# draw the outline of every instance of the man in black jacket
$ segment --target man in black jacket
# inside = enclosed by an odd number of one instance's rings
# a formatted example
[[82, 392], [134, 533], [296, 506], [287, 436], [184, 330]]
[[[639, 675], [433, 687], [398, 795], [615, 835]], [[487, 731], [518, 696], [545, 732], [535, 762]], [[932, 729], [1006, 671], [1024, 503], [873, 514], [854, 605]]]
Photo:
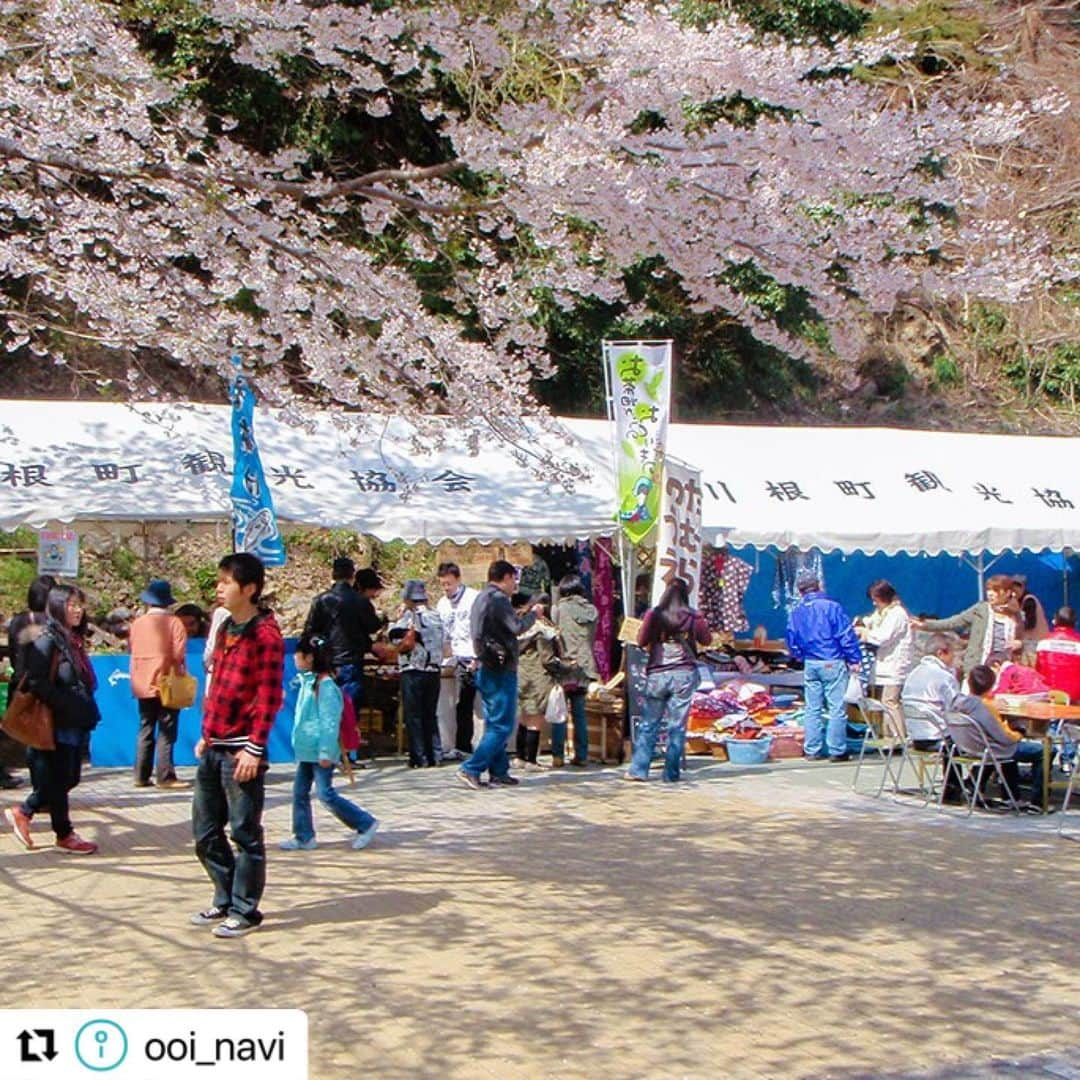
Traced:
[[516, 591], [516, 574], [513, 566], [505, 560], [496, 560], [489, 567], [486, 586], [474, 603], [471, 613], [471, 628], [477, 661], [476, 684], [481, 695], [484, 721], [484, 733], [471, 757], [464, 762], [458, 773], [459, 780], [467, 787], [476, 791], [483, 786], [480, 776], [488, 770], [493, 785], [515, 785], [519, 782], [509, 774], [509, 761], [506, 746], [516, 720], [518, 691], [517, 682], [518, 636], [535, 621], [536, 615], [532, 610], [521, 620], [514, 611], [509, 598]]
[[362, 665], [364, 656], [371, 648], [371, 635], [381, 627], [381, 621], [369, 600], [365, 600], [351, 585], [356, 566], [346, 556], [334, 559], [332, 567], [333, 586], [328, 590], [316, 597], [312, 604], [303, 632], [306, 639], [321, 638], [330, 643], [337, 681], [343, 692], [348, 694], [358, 711], [362, 703]]

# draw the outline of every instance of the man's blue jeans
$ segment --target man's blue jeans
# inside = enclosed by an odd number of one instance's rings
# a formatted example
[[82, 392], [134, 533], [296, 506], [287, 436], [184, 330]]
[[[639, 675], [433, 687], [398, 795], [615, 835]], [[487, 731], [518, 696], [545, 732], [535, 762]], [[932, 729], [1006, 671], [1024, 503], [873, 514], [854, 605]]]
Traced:
[[518, 682], [516, 669], [505, 670], [479, 667], [476, 673], [476, 685], [481, 695], [484, 720], [484, 733], [474, 752], [462, 765], [462, 770], [479, 777], [485, 771], [489, 771], [492, 777], [506, 776], [510, 770], [506, 745], [515, 725], [517, 708]]
[[629, 775], [643, 779], [647, 779], [661, 721], [665, 723], [667, 734], [667, 744], [663, 777], [669, 781], [678, 781], [685, 742], [686, 721], [694, 692], [701, 678], [696, 668], [678, 668], [667, 671], [648, 673], [642, 715], [637, 727]]
[[338, 668], [335, 680], [343, 693], [349, 696], [353, 703], [358, 715], [363, 703], [364, 697], [362, 675], [362, 664], [344, 664]]
[[[845, 696], [849, 673], [848, 665], [841, 659], [829, 660], [807, 659], [804, 664], [804, 692], [805, 700], [804, 723], [805, 732], [804, 753], [807, 757], [823, 756], [823, 750], [831, 757], [847, 753], [846, 727], [847, 719]], [[823, 739], [823, 710], [827, 724]]]
[[314, 781], [318, 800], [345, 825], [358, 832], [366, 831], [376, 820], [373, 815], [345, 798], [333, 788], [334, 765], [323, 766], [313, 762], [297, 762], [293, 791], [293, 835], [298, 841], [307, 842], [315, 837], [311, 800], [311, 788]]
[[[1043, 798], [1043, 764], [1044, 746], [1041, 740], [1024, 739], [1017, 743], [1015, 754], [1012, 760], [1015, 764], [1027, 764], [1031, 766], [1031, 802], [1041, 806]], [[1012, 787], [1011, 779], [1006, 771], [1006, 777]]]
[[587, 691], [584, 688], [567, 692], [566, 695], [573, 721], [574, 735], [574, 761], [578, 763], [587, 763], [589, 755], [589, 746], [586, 704]]
[[[196, 854], [214, 885], [213, 905], [256, 925], [263, 920], [258, 905], [265, 887], [266, 871], [264, 832], [261, 819], [264, 805], [266, 768], [260, 767], [253, 779], [239, 784], [234, 777], [234, 754], [218, 748], [207, 747], [197, 769], [193, 794], [192, 815]], [[235, 855], [225, 832], [226, 822], [238, 850]]]

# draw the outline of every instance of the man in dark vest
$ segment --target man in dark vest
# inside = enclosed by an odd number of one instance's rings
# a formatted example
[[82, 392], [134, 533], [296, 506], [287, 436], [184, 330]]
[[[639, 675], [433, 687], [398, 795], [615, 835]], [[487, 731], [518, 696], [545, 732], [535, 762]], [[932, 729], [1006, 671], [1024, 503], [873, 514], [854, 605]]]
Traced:
[[381, 624], [373, 609], [352, 586], [355, 567], [351, 559], [339, 556], [332, 564], [333, 585], [314, 599], [302, 633], [306, 639], [321, 638], [330, 643], [338, 683], [358, 710], [362, 702], [362, 684], [361, 680], [363, 657], [370, 647], [372, 634]]

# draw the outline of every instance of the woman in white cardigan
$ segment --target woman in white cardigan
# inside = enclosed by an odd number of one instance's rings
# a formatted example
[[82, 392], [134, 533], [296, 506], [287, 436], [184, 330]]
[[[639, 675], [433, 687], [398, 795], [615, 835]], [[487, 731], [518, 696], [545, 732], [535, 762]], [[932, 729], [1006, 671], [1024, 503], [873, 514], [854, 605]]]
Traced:
[[862, 642], [876, 648], [874, 672], [874, 684], [880, 688], [880, 700], [891, 718], [893, 731], [902, 733], [905, 729], [900, 703], [900, 691], [906, 677], [913, 665], [913, 635], [909, 615], [901, 603], [893, 586], [887, 580], [877, 580], [868, 587], [867, 594], [874, 606], [874, 612], [865, 618], [862, 625], [855, 629]]

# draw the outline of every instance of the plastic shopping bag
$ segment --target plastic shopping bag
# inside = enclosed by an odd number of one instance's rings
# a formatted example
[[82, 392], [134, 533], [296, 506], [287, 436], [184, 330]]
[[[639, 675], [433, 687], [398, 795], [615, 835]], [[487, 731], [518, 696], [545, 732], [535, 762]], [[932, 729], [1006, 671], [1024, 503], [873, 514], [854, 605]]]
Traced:
[[857, 674], [853, 673], [849, 673], [848, 681], [844, 696], [844, 700], [846, 704], [857, 704], [863, 699], [864, 695], [863, 686]]
[[548, 696], [545, 713], [545, 719], [550, 724], [557, 724], [566, 723], [568, 718], [567, 700], [562, 685], [556, 684], [552, 689]]

